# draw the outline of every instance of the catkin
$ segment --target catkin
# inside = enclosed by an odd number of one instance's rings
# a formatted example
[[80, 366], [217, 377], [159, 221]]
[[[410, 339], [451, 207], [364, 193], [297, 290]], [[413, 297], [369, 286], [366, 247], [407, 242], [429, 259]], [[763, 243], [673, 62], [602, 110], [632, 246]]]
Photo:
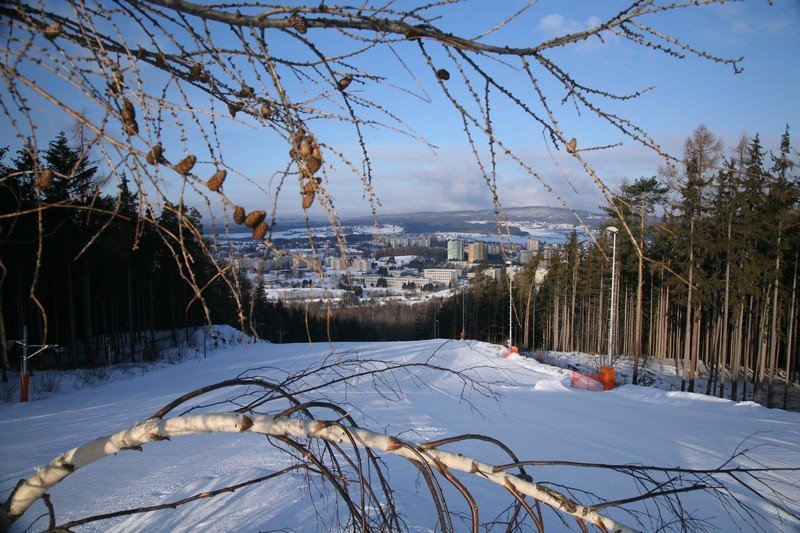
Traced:
[[214, 192], [218, 192], [223, 184], [227, 174], [227, 171], [224, 169], [219, 170], [208, 180], [207, 185], [210, 190]]

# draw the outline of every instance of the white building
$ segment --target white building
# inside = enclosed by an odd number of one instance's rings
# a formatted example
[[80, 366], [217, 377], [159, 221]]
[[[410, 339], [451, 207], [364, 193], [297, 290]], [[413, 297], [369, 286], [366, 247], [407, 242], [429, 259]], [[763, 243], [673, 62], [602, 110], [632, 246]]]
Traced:
[[[406, 286], [413, 283], [416, 289], [421, 289], [428, 282], [425, 278], [414, 276], [387, 277], [374, 275], [363, 276], [364, 287], [378, 287], [378, 280], [383, 279], [387, 282], [387, 287], [394, 288], [403, 288], [404, 284]], [[354, 281], [361, 281], [354, 278]]]
[[435, 284], [443, 285], [447, 286], [451, 283], [455, 283], [459, 278], [461, 274], [461, 270], [457, 269], [423, 269], [423, 277], [428, 280], [428, 282]]
[[362, 258], [354, 258], [351, 262], [351, 266], [353, 271], [362, 273], [370, 271], [370, 263], [366, 259]]

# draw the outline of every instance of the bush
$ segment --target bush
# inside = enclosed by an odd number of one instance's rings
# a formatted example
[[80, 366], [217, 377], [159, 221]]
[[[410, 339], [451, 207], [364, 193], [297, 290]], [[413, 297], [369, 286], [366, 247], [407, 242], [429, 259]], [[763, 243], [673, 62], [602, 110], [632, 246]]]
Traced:
[[0, 382], [0, 400], [7, 402], [13, 402], [17, 396], [19, 388], [19, 384], [18, 379], [11, 378], [8, 382]]
[[80, 369], [76, 372], [76, 377], [79, 384], [84, 385], [91, 385], [108, 380], [110, 376], [110, 369], [105, 366], [97, 366], [99, 367]]
[[50, 393], [54, 393], [59, 391], [63, 380], [63, 376], [61, 373], [50, 370], [46, 370], [40, 372], [35, 375], [35, 384], [39, 392]]

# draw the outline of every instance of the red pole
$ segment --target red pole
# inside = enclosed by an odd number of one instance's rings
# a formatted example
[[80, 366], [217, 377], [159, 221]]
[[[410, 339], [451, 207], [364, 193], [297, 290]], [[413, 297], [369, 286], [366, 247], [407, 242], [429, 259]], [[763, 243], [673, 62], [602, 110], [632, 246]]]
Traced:
[[29, 374], [20, 374], [21, 379], [20, 402], [28, 402], [29, 378]]

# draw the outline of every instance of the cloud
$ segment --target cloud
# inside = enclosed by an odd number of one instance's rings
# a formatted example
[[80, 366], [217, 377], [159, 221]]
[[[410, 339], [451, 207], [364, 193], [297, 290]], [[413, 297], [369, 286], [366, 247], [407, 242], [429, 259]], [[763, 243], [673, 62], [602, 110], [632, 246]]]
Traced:
[[[468, 147], [455, 145], [442, 148], [435, 154], [422, 147], [411, 145], [386, 145], [371, 149], [375, 172], [374, 187], [382, 203], [380, 213], [387, 214], [421, 211], [475, 210], [492, 208], [492, 194]], [[572, 157], [563, 152], [549, 152], [544, 148], [525, 148], [515, 152], [521, 159], [535, 170], [541, 181], [508, 159], [498, 159], [497, 192], [503, 207], [516, 207], [538, 205], [561, 207], [565, 204], [571, 208], [595, 211], [606, 202], [601, 190]], [[662, 162], [659, 156], [646, 148], [631, 144], [612, 150], [585, 153], [586, 159], [607, 186], [615, 190], [625, 178], [630, 180], [655, 174]], [[355, 200], [361, 196], [360, 184], [343, 173], [332, 179], [331, 188], [339, 199], [338, 206], [342, 214], [363, 212], [366, 204]]]
[[539, 22], [536, 28], [550, 37], [554, 37], [566, 34], [579, 32], [596, 26], [600, 24], [600, 19], [594, 15], [584, 21], [580, 21], [573, 19], [568, 19], [563, 14], [555, 13], [542, 17]]

